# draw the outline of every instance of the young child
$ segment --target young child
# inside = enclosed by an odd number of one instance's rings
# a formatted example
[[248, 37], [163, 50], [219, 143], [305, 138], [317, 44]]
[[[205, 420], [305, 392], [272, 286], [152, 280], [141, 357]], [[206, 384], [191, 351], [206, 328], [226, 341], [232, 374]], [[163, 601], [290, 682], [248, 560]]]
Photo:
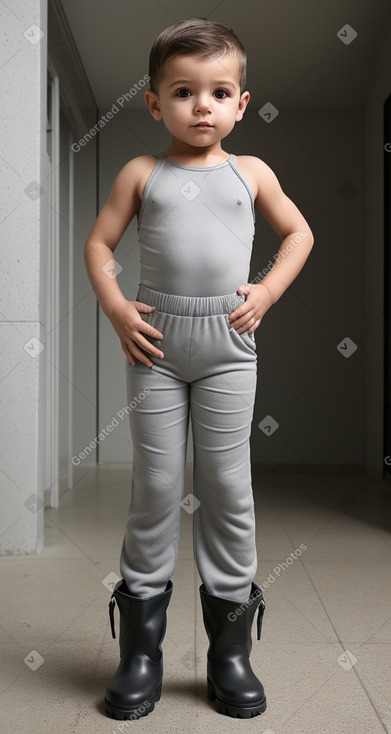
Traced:
[[[163, 666], [161, 645], [166, 631], [166, 612], [174, 586], [170, 579], [176, 566], [186, 460], [188, 425], [191, 416], [194, 445], [194, 493], [184, 500], [193, 514], [194, 555], [202, 582], [200, 594], [205, 629], [208, 636], [207, 675], [208, 695], [221, 714], [248, 719], [266, 710], [265, 690], [249, 665], [253, 616], [258, 608], [258, 640], [264, 607], [262, 591], [254, 581], [257, 560], [249, 443], [257, 377], [257, 355], [254, 334], [263, 317], [300, 272], [313, 246], [313, 234], [302, 214], [282, 190], [273, 171], [259, 157], [228, 154], [220, 143], [242, 118], [250, 98], [246, 86], [246, 53], [232, 30], [210, 19], [194, 18], [176, 23], [158, 36], [150, 52], [150, 87], [143, 96], [154, 119], [163, 122], [173, 138], [164, 153], [139, 156], [128, 162], [117, 175], [109, 197], [89, 233], [85, 247], [86, 268], [96, 296], [119, 337], [126, 358], [127, 396], [135, 405], [129, 416], [134, 452], [130, 505], [120, 563], [122, 578], [115, 587], [109, 606], [113, 638], [115, 603], [120, 611], [120, 665], [105, 694], [105, 713], [117, 719], [135, 719], [150, 713], [161, 696]], [[104, 273], [119, 241], [135, 214], [138, 218], [141, 271], [137, 300], [127, 301], [115, 280]], [[261, 283], [247, 283], [254, 234], [255, 206], [282, 238], [279, 257]]]

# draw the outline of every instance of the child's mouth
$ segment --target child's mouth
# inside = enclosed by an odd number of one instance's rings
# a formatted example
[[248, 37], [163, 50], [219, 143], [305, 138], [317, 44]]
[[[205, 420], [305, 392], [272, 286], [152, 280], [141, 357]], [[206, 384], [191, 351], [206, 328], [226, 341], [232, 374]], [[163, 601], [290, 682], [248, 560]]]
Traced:
[[209, 128], [214, 127], [210, 124], [205, 122], [200, 122], [193, 126], [194, 127], [207, 128]]

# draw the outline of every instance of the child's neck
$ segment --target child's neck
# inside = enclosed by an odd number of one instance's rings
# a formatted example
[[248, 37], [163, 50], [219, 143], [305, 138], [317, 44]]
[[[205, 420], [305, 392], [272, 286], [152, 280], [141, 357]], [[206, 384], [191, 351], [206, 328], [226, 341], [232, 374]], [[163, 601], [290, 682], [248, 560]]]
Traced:
[[179, 140], [173, 139], [171, 145], [163, 153], [166, 157], [176, 163], [186, 165], [198, 167], [208, 167], [220, 164], [228, 158], [229, 154], [222, 149], [220, 142], [210, 146], [200, 147], [191, 146]]

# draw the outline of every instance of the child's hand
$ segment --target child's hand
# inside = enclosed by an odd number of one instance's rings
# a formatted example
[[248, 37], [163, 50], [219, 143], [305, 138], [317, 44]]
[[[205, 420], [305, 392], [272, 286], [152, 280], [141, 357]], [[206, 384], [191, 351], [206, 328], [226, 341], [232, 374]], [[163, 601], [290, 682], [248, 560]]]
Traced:
[[163, 339], [163, 334], [140, 318], [139, 312], [146, 313], [153, 311], [155, 307], [136, 301], [130, 301], [124, 300], [114, 305], [110, 313], [109, 318], [120, 339], [121, 345], [131, 365], [135, 366], [137, 359], [150, 367], [154, 364], [142, 350], [149, 352], [154, 355], [163, 358], [164, 356], [163, 352], [153, 345], [145, 338], [141, 332], [159, 340]]
[[267, 288], [261, 284], [254, 284], [248, 283], [240, 286], [237, 290], [238, 294], [247, 296], [244, 303], [229, 314], [229, 320], [231, 325], [240, 333], [247, 331], [249, 336], [257, 329], [264, 315], [273, 303], [269, 292]]

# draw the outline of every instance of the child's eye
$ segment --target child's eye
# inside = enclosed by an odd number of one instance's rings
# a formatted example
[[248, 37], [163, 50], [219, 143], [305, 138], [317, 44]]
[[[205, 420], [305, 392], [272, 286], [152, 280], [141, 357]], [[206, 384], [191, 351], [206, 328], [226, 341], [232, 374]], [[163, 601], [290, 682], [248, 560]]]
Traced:
[[182, 89], [177, 90], [176, 95], [182, 98], [186, 98], [190, 95], [190, 91], [189, 90], [185, 88], [180, 88]]
[[217, 89], [215, 92], [216, 97], [219, 99], [223, 99], [228, 96], [227, 92], [223, 89]]

